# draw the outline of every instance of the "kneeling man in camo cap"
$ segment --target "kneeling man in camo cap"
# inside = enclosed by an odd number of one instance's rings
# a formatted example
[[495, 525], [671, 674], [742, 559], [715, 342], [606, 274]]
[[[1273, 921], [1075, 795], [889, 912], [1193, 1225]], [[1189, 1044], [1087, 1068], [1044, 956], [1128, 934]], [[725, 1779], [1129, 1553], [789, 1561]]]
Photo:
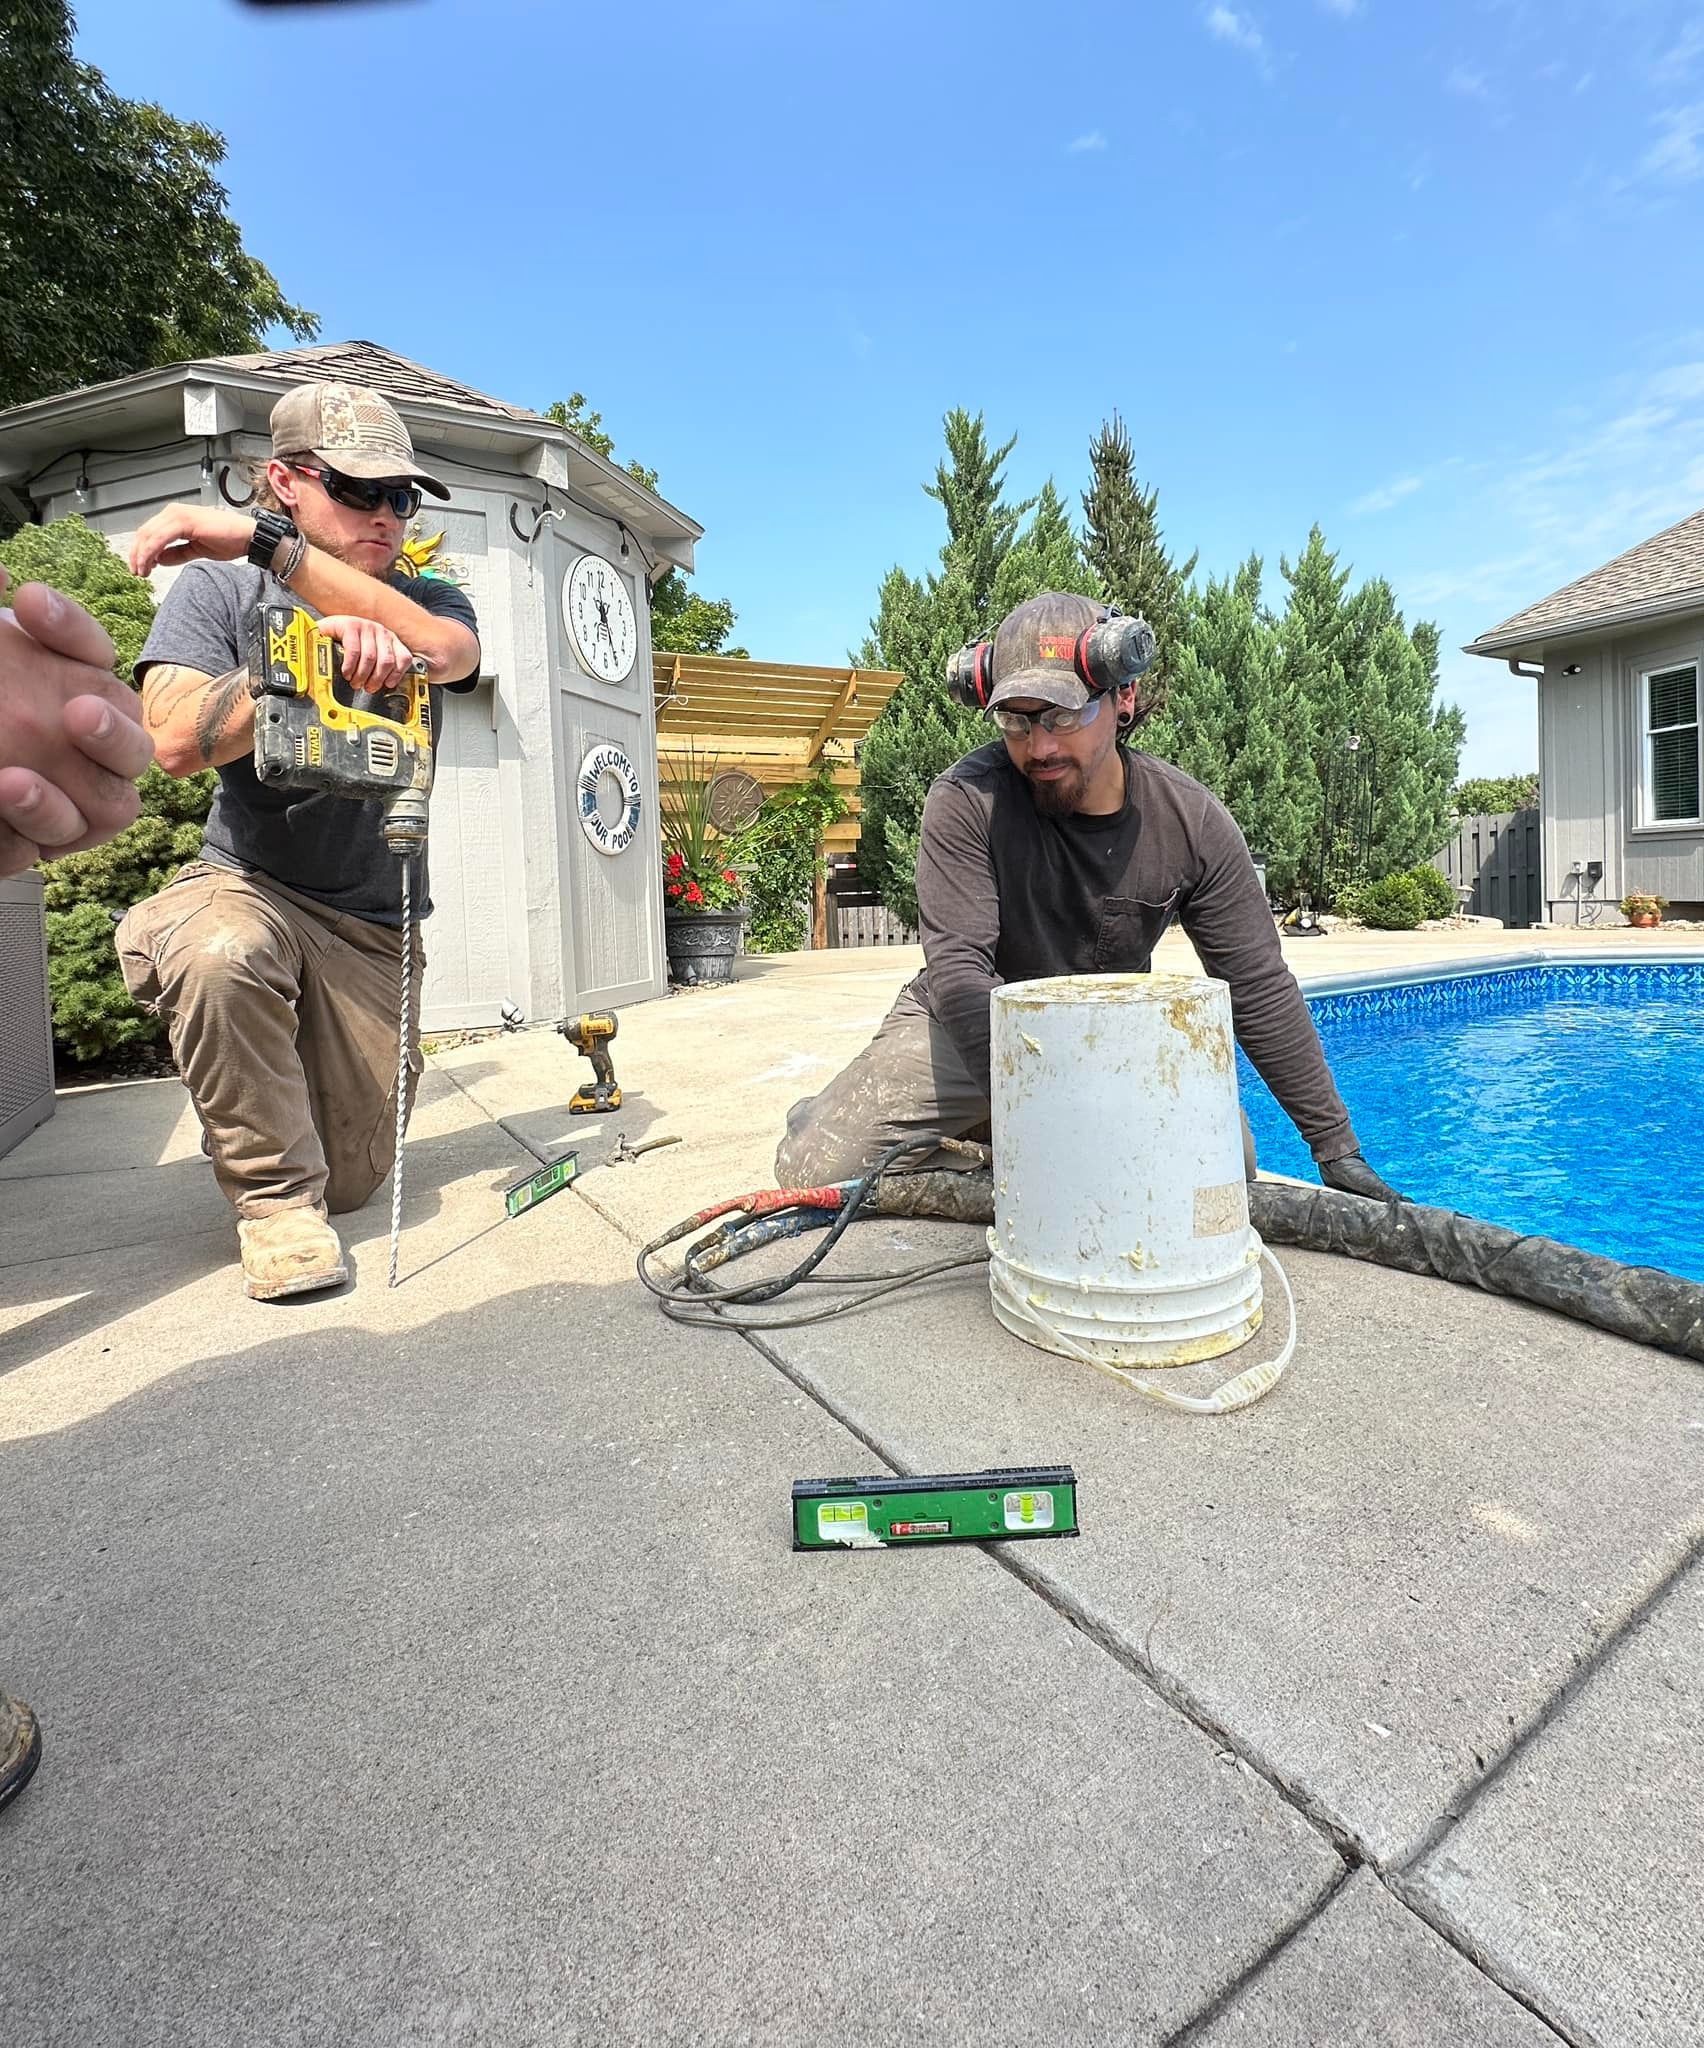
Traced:
[[[964, 1166], [940, 1141], [988, 1138], [992, 1088], [990, 992], [998, 985], [1046, 977], [1148, 971], [1157, 942], [1174, 919], [1188, 935], [1207, 973], [1229, 984], [1236, 1037], [1309, 1145], [1327, 1186], [1381, 1200], [1399, 1199], [1365, 1161], [1300, 989], [1288, 966], [1244, 839], [1229, 811], [1204, 785], [1132, 743], [1158, 701], [1143, 685], [1147, 658], [1125, 671], [1098, 672], [1090, 636], [1114, 628], [1114, 614], [1085, 596], [1055, 591], [1016, 606], [988, 644], [954, 659], [973, 658], [974, 694], [1000, 735], [936, 778], [925, 804], [915, 874], [925, 969], [900, 995], [871, 1044], [819, 1094], [793, 1105], [775, 1167], [782, 1187], [815, 1187], [868, 1174], [894, 1145], [907, 1144], [897, 1170]], [[1246, 1172], [1255, 1177], [1254, 1143], [1244, 1120]]]
[[[335, 1286], [348, 1277], [339, 1239], [327, 1215], [360, 1207], [388, 1175], [394, 1154], [402, 863], [383, 845], [383, 804], [260, 783], [253, 768], [254, 703], [248, 687], [247, 648], [258, 607], [274, 602], [305, 608], [339, 644], [344, 675], [361, 709], [405, 683], [415, 656], [427, 661], [430, 683], [452, 690], [474, 688], [481, 658], [474, 611], [463, 592], [441, 579], [413, 579], [397, 568], [406, 527], [424, 490], [445, 499], [449, 489], [417, 463], [405, 423], [381, 395], [334, 381], [291, 389], [271, 413], [271, 449], [252, 512], [173, 503], [142, 526], [128, 554], [137, 574], [181, 565], [135, 666], [160, 764], [176, 776], [216, 767], [220, 778], [200, 858], [123, 918], [116, 941], [131, 996], [164, 1019], [177, 1066], [192, 1096], [219, 1185], [234, 1207], [247, 1294], [265, 1300]], [[416, 1021], [423, 953], [411, 961]], [[430, 909], [423, 862], [416, 893]]]

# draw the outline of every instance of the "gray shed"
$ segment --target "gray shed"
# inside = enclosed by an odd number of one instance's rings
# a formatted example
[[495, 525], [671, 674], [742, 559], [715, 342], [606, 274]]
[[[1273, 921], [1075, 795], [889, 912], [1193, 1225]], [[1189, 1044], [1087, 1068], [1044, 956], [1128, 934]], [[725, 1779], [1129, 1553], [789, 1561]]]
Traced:
[[[173, 365], [0, 411], [0, 493], [14, 517], [45, 522], [76, 511], [119, 547], [164, 503], [243, 501], [247, 460], [267, 455], [269, 411], [283, 389], [305, 380], [340, 379], [380, 390], [402, 413], [423, 459], [452, 489], [448, 506], [428, 499], [418, 530], [445, 534], [436, 562], [466, 586], [479, 614], [484, 662], [478, 691], [440, 699], [441, 729], [430, 830], [435, 914], [426, 928], [425, 1029], [495, 1024], [506, 1001], [536, 1021], [663, 994], [665, 985], [648, 577], [690, 567], [701, 528], [557, 424], [436, 373], [371, 342], [355, 341]], [[570, 584], [601, 567], [625, 589], [634, 607], [636, 655], [626, 673], [599, 674], [580, 651], [568, 609]]]
[[1675, 916], [1704, 917], [1704, 716], [1704, 515], [1702, 510], [1478, 636], [1464, 651], [1507, 661], [1512, 672], [1537, 682], [1545, 905], [1547, 917], [1555, 921], [1620, 924], [1619, 899], [1633, 892], [1667, 897]]

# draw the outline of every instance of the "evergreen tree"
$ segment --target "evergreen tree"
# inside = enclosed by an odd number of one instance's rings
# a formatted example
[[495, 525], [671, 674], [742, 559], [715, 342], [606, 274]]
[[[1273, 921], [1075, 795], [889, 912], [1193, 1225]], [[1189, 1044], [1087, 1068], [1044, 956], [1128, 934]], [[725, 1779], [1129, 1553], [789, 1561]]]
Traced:
[[944, 507], [952, 569], [961, 580], [964, 597], [968, 600], [975, 637], [986, 637], [998, 620], [993, 599], [1001, 565], [1014, 543], [1022, 518], [1035, 502], [1005, 503], [1003, 466], [1017, 442], [1015, 435], [997, 449], [988, 449], [984, 417], [954, 408], [943, 421], [949, 459], [938, 464], [935, 483], [923, 488]]
[[1186, 563], [1176, 565], [1165, 546], [1157, 515], [1157, 486], [1143, 490], [1135, 477], [1133, 446], [1121, 419], [1115, 412], [1090, 442], [1091, 487], [1082, 500], [1085, 521], [1084, 556], [1106, 597], [1127, 613], [1146, 618], [1159, 640], [1155, 669], [1162, 689], [1171, 682], [1188, 626], [1188, 587], [1198, 558], [1192, 553]]
[[1452, 792], [1465, 726], [1457, 707], [1436, 704], [1438, 634], [1429, 623], [1407, 630], [1388, 582], [1375, 578], [1349, 596], [1350, 572], [1341, 568], [1316, 525], [1297, 563], [1282, 562], [1290, 596], [1278, 628], [1283, 680], [1306, 710], [1320, 806], [1319, 832], [1303, 866], [1303, 880], [1328, 898], [1347, 881], [1380, 878], [1430, 858], [1448, 835]]
[[862, 743], [860, 880], [880, 890], [888, 906], [907, 924], [916, 923], [915, 866], [923, 806], [932, 781], [966, 753], [997, 737], [985, 713], [955, 703], [944, 687], [947, 662], [960, 647], [991, 635], [1010, 608], [1050, 588], [1099, 594], [1062, 500], [1050, 479], [1034, 501], [1006, 504], [1002, 466], [1015, 442], [989, 450], [983, 418], [955, 409], [943, 422], [949, 457], [925, 491], [943, 505], [949, 529], [937, 572], [918, 580], [896, 565], [884, 581], [869, 637], [853, 657], [859, 666], [897, 669], [907, 678]]
[[1089, 568], [1065, 506], [1050, 477], [1037, 496], [1031, 521], [1007, 552], [996, 574], [990, 619], [994, 626], [1016, 605], [1045, 591], [1071, 591], [1099, 599], [1099, 581]]

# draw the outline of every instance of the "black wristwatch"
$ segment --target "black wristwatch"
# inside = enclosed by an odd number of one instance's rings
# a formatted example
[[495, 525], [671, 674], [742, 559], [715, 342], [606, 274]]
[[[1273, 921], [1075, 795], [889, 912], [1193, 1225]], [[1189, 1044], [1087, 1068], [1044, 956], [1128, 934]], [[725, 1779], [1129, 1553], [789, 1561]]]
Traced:
[[254, 532], [247, 549], [247, 562], [265, 571], [271, 570], [281, 544], [286, 541], [300, 538], [299, 530], [291, 518], [282, 511], [267, 510], [259, 513], [254, 520]]

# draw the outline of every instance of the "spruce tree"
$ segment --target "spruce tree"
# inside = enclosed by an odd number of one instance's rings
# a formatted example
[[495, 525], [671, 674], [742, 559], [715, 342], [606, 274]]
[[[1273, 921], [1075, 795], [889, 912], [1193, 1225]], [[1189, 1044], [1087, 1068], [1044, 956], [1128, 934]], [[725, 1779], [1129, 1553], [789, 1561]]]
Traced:
[[[1047, 587], [1079, 588], [1087, 579], [1077, 542], [1051, 482], [1034, 502], [1006, 503], [1003, 468], [1016, 439], [990, 449], [983, 416], [955, 409], [942, 422], [948, 453], [925, 492], [942, 504], [948, 531], [938, 570], [918, 579], [897, 565], [884, 580], [869, 637], [852, 658], [861, 667], [897, 669], [906, 678], [862, 745], [860, 875], [908, 925], [916, 923], [915, 862], [923, 805], [932, 780], [966, 753], [996, 737], [984, 713], [955, 703], [944, 688], [947, 663], [958, 647], [991, 636], [1006, 609]], [[1033, 503], [1036, 516], [1020, 535], [1019, 527]]]
[[1107, 598], [1127, 613], [1145, 618], [1155, 631], [1159, 648], [1155, 668], [1161, 687], [1169, 683], [1188, 627], [1187, 589], [1198, 558], [1193, 554], [1179, 566], [1165, 547], [1157, 515], [1157, 486], [1143, 490], [1136, 478], [1133, 446], [1117, 412], [1101, 426], [1090, 445], [1091, 487], [1082, 500], [1085, 523], [1083, 554]]

